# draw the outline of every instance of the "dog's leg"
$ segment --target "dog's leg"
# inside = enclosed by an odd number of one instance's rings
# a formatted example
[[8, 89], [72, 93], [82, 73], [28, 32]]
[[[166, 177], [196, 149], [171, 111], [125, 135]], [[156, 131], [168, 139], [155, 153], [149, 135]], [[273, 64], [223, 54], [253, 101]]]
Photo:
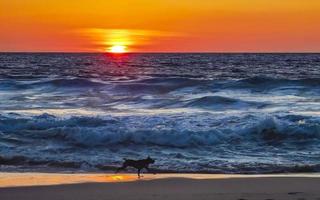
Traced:
[[138, 169], [138, 176], [139, 180], [141, 177], [140, 172], [141, 174], [141, 169]]

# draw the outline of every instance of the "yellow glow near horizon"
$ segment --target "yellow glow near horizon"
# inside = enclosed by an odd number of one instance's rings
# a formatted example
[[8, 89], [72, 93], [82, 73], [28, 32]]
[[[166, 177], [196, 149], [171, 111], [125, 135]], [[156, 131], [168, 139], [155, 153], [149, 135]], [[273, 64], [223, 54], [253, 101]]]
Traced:
[[109, 52], [114, 53], [126, 53], [127, 51], [127, 47], [125, 46], [120, 45], [116, 45], [111, 47], [110, 46]]
[[79, 30], [81, 35], [85, 36], [88, 42], [91, 43], [93, 51], [97, 51], [115, 53], [120, 53], [133, 52], [142, 49], [144, 47], [156, 42], [157, 41], [162, 38], [174, 37], [177, 36], [177, 33], [166, 32], [162, 31], [147, 30], [133, 29], [108, 29], [94, 28], [85, 29]]

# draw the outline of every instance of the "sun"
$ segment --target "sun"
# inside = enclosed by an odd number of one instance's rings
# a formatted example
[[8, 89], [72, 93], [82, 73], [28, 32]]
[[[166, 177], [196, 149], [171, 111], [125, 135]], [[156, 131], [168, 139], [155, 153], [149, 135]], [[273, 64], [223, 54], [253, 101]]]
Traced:
[[126, 53], [127, 51], [127, 47], [122, 45], [113, 45], [115, 46], [111, 46], [109, 49], [109, 52], [112, 53]]

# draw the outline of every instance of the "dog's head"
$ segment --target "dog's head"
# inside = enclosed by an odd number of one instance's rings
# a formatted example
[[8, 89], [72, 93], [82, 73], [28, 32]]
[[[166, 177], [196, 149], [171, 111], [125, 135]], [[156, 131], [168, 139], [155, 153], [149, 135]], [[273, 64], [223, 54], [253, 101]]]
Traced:
[[146, 160], [149, 164], [152, 164], [156, 162], [154, 161], [156, 160], [152, 159], [149, 155]]

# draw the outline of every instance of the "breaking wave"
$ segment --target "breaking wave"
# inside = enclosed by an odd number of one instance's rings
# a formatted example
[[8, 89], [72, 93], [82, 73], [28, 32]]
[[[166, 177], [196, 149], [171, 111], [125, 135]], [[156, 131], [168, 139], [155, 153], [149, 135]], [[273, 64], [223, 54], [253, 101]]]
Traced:
[[[105, 117], [77, 117], [61, 118], [46, 114], [27, 118], [22, 118], [0, 117], [0, 130], [7, 133], [1, 135], [1, 139], [14, 135], [16, 139], [27, 137], [29, 139], [57, 139], [77, 145], [84, 146], [105, 146], [123, 144], [150, 145], [155, 145], [173, 147], [198, 147], [209, 146], [217, 144], [230, 144], [242, 142], [297, 142], [317, 140], [320, 139], [320, 119], [311, 118], [300, 116], [274, 117], [268, 117], [246, 116], [242, 118], [223, 118], [211, 122], [214, 126], [205, 123], [211, 116], [201, 116], [201, 121], [189, 121], [194, 116], [187, 116], [182, 120], [179, 116], [145, 117], [146, 116], [116, 117], [107, 116]], [[224, 122], [230, 121], [235, 120], [241, 122], [241, 125], [231, 123], [227, 126], [222, 126]], [[183, 124], [183, 129], [179, 123]], [[148, 124], [143, 123], [148, 122]]]

